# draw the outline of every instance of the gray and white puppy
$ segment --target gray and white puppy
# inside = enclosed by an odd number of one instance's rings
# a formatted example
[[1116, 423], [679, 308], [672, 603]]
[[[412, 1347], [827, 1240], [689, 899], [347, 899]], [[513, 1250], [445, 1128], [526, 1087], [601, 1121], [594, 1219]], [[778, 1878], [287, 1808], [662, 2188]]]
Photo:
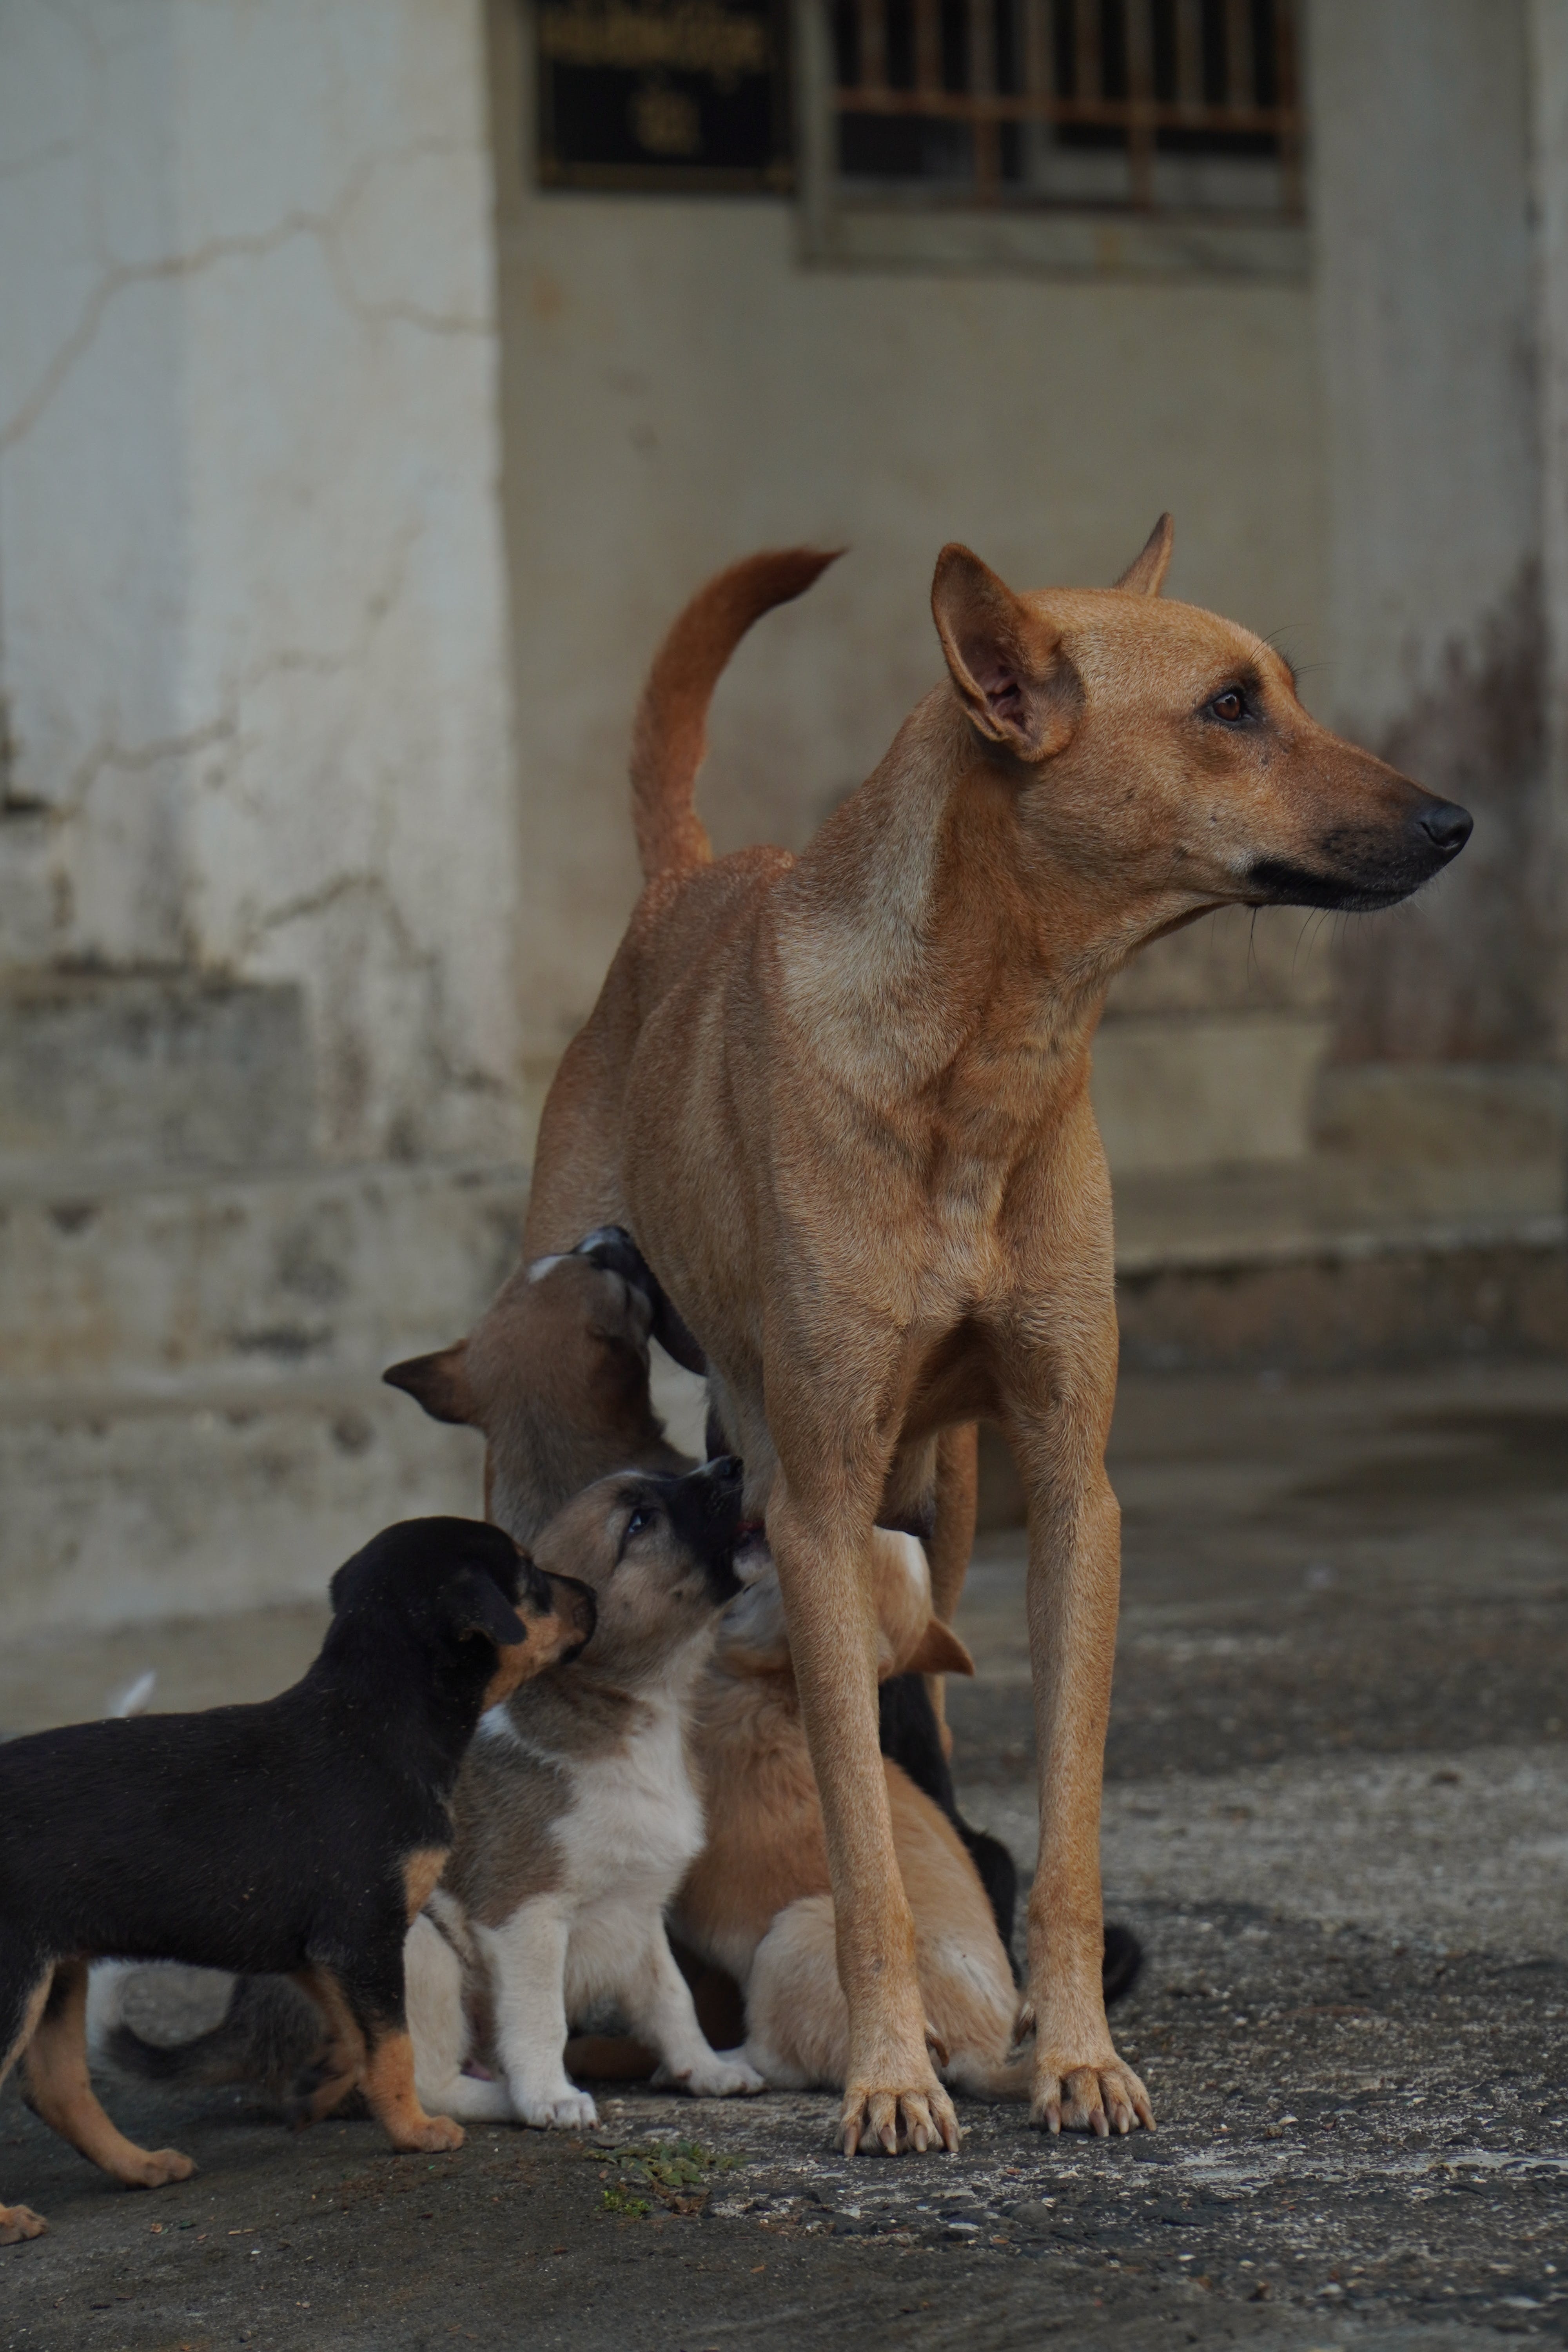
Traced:
[[539, 1566], [567, 1560], [595, 1592], [599, 1614], [593, 1642], [569, 1673], [546, 1672], [485, 1718], [458, 1783], [454, 1844], [438, 1896], [410, 1934], [405, 1962], [418, 2091], [428, 2110], [458, 2117], [581, 2129], [597, 2120], [594, 2099], [567, 2078], [563, 2053], [570, 2024], [611, 2003], [660, 2060], [658, 2079], [710, 2097], [760, 2091], [763, 2081], [739, 2053], [716, 2053], [708, 2043], [668, 1943], [662, 1914], [705, 1842], [702, 1811], [690, 1769], [687, 1735], [695, 1687], [714, 1645], [720, 1612], [735, 1593], [742, 1485], [739, 1463], [726, 1457], [683, 1476], [626, 1473], [602, 1479], [565, 1505], [532, 1547]]

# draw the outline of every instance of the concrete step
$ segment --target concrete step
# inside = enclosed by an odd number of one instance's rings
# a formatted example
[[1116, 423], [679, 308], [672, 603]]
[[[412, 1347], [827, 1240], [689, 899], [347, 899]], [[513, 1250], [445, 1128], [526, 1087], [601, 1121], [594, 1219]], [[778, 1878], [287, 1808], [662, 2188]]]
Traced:
[[211, 1383], [153, 1400], [86, 1389], [46, 1401], [12, 1395], [0, 1402], [0, 1616], [10, 1642], [46, 1629], [100, 1629], [160, 1619], [321, 1601], [331, 1571], [382, 1526], [405, 1517], [453, 1512], [478, 1517], [482, 1507], [482, 1442], [472, 1433], [431, 1423], [409, 1399], [368, 1380], [311, 1385], [299, 1380], [269, 1397]]
[[184, 976], [21, 972], [0, 982], [0, 1181], [63, 1161], [87, 1171], [254, 1170], [299, 1164], [311, 1150], [311, 1066], [301, 994], [296, 984], [245, 984]]
[[267, 1387], [301, 1373], [374, 1376], [397, 1357], [451, 1340], [466, 1330], [516, 1261], [528, 1184], [520, 1167], [377, 1163], [234, 1178], [188, 1177], [179, 1181], [94, 1181], [89, 1171], [41, 1170], [0, 1188], [0, 1384], [14, 1389], [39, 1383], [155, 1391], [199, 1373]]

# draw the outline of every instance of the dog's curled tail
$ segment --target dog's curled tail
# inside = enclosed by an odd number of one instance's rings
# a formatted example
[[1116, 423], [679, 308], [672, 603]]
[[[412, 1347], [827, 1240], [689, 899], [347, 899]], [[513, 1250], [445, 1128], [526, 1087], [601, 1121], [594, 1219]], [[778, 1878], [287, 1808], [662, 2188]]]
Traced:
[[707, 749], [707, 715], [714, 687], [742, 636], [764, 613], [804, 593], [842, 551], [796, 549], [761, 551], [731, 566], [706, 583], [680, 613], [655, 657], [640, 700], [634, 727], [631, 769], [634, 822], [645, 879], [710, 862], [712, 845], [694, 807], [695, 782]]

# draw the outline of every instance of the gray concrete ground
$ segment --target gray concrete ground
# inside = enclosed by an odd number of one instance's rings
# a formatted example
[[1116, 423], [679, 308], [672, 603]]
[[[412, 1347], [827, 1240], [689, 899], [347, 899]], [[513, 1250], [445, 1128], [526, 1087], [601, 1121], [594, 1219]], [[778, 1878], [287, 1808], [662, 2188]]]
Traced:
[[[826, 2098], [699, 2105], [634, 2091], [602, 2102], [603, 2130], [583, 2141], [482, 2129], [452, 2158], [395, 2158], [366, 2122], [335, 2122], [296, 2139], [242, 2092], [178, 2095], [110, 2084], [107, 2099], [127, 2129], [195, 2156], [197, 2178], [149, 2198], [121, 2193], [41, 2130], [8, 2089], [0, 2104], [0, 2185], [48, 2214], [51, 2236], [0, 2255], [0, 2343], [19, 2352], [171, 2347], [710, 2347], [912, 2333], [923, 2345], [1026, 2346], [1060, 2333], [1121, 2344], [1442, 2347], [1568, 2331], [1568, 1367], [1477, 1364], [1393, 1380], [1129, 1380], [1118, 1414], [1114, 1468], [1124, 1507], [1127, 1581], [1105, 1808], [1108, 1907], [1143, 1935], [1149, 1961], [1117, 2032], [1151, 2085], [1162, 2129], [1117, 2145], [1037, 2139], [1015, 2110], [970, 2108], [959, 2156], [847, 2165], [830, 2150]], [[88, 1712], [153, 1663], [166, 1706], [274, 1689], [314, 1647], [319, 1618], [303, 1611], [16, 1646], [0, 1666], [0, 1724], [13, 1731]], [[1034, 1822], [1019, 1538], [981, 1544], [961, 1620], [982, 1672], [951, 1695], [963, 1801], [1032, 1862]]]

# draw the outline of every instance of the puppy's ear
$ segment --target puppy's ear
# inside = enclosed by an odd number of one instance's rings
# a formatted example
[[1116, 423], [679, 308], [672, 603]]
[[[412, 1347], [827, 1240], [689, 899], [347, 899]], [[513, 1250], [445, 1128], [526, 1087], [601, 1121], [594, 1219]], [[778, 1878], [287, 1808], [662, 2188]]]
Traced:
[[902, 1671], [930, 1674], [953, 1674], [972, 1677], [975, 1672], [974, 1661], [966, 1647], [952, 1630], [933, 1617], [928, 1624], [912, 1655], [908, 1658]]
[[384, 1370], [383, 1381], [408, 1392], [431, 1418], [451, 1424], [478, 1425], [477, 1403], [466, 1369], [467, 1340], [462, 1340], [442, 1350], [400, 1362]]
[[982, 735], [1034, 763], [1065, 749], [1076, 726], [1083, 691], [1074, 668], [1047, 626], [978, 558], [961, 545], [950, 544], [939, 555], [931, 593], [932, 613], [954, 687], [971, 721]]
[[455, 1580], [451, 1605], [453, 1621], [458, 1633], [481, 1633], [499, 1647], [518, 1647], [527, 1641], [527, 1627], [489, 1575], [475, 1570], [466, 1570]]
[[1173, 522], [1169, 511], [1162, 514], [1139, 555], [1113, 584], [1116, 590], [1152, 597], [1160, 594], [1173, 549]]

